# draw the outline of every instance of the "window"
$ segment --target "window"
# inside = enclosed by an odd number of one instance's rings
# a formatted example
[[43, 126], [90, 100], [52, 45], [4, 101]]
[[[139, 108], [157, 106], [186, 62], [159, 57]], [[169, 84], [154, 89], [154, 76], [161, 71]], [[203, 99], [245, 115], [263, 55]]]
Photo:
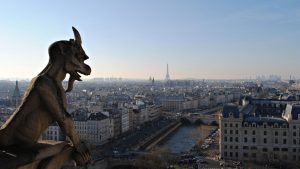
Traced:
[[283, 139], [283, 144], [286, 144], [287, 143], [286, 139]]
[[265, 124], [263, 124], [263, 126], [265, 129], [267, 125]]
[[227, 130], [225, 128], [224, 133], [227, 134]]
[[252, 138], [252, 142], [255, 143], [256, 142], [256, 138]]
[[238, 137], [235, 137], [235, 142], [238, 142]]
[[295, 149], [294, 147], [293, 152], [296, 152], [296, 148]]
[[296, 129], [296, 125], [293, 125], [293, 129]]
[[251, 150], [257, 150], [257, 147], [253, 146], [252, 145]]
[[230, 130], [230, 134], [233, 134], [233, 132], [234, 131]]
[[264, 131], [264, 135], [267, 135], [267, 131]]
[[267, 152], [269, 150], [267, 148], [263, 148], [262, 150], [263, 152]]
[[232, 136], [231, 138], [230, 136], [230, 142], [234, 141], [233, 140]]
[[247, 146], [243, 146], [243, 149], [248, 150], [250, 148]]
[[283, 136], [286, 136], [288, 134], [285, 132], [283, 132]]
[[230, 123], [230, 127], [234, 126], [232, 124], [232, 123]]
[[243, 155], [246, 159], [248, 157], [248, 153], [243, 153]]
[[238, 130], [237, 131], [236, 129], [235, 134], [238, 134]]
[[227, 123], [224, 123], [224, 126], [227, 127]]
[[278, 140], [279, 139], [275, 138], [275, 143], [278, 144]]
[[227, 142], [227, 137], [224, 137], [224, 141]]
[[288, 151], [288, 148], [282, 148], [281, 151]]
[[267, 143], [267, 139], [265, 137], [264, 139], [264, 143]]
[[238, 157], [238, 152], [236, 152], [235, 155], [235, 157]]
[[227, 152], [225, 150], [224, 155], [226, 158], [227, 156]]
[[245, 136], [244, 141], [246, 144], [247, 142], [247, 138]]
[[230, 151], [230, 157], [234, 156], [233, 155], [232, 151], [231, 153]]
[[275, 136], [278, 136], [278, 132], [276, 130], [275, 132]]
[[296, 144], [296, 139], [293, 139], [293, 144]]
[[237, 124], [236, 122], [235, 127], [238, 127], [238, 123]]
[[252, 135], [255, 135], [255, 130], [253, 130], [252, 133]]
[[252, 153], [252, 158], [256, 158], [256, 153]]
[[224, 145], [224, 149], [227, 149], [227, 145]]
[[293, 136], [296, 136], [296, 132], [293, 132]]
[[235, 149], [238, 149], [238, 146], [235, 146]]
[[279, 148], [273, 148], [273, 151], [279, 151]]
[[[244, 134], [247, 135], [247, 130], [244, 130]], [[300, 133], [299, 134], [300, 136]]]

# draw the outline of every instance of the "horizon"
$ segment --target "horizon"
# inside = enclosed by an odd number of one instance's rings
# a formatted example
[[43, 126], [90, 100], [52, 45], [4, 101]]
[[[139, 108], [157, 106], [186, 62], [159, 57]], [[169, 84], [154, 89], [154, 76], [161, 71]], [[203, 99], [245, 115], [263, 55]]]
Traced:
[[[231, 78], [233, 79], [227, 78], [187, 78], [189, 77], [184, 78], [170, 79], [171, 81], [184, 80], [207, 81], [272, 81], [274, 80], [270, 80], [269, 76], [265, 76], [265, 79], [260, 79], [256, 77], [246, 78]], [[122, 81], [149, 81], [149, 77], [147, 78], [134, 78], [128, 77], [130, 78], [116, 77], [112, 77], [106, 76], [108, 77], [90, 77], [92, 78], [87, 77], [83, 77], [80, 79], [84, 80], [81, 82], [98, 81], [111, 81], [107, 79], [113, 78], [111, 79], [113, 80], [117, 80], [117, 81], [121, 78]], [[21, 78], [17, 77], [3, 78], [0, 77], [0, 81], [30, 81], [35, 77], [29, 78]], [[279, 77], [281, 81], [296, 80], [296, 81], [300, 80], [300, 78], [291, 77], [293, 78], [289, 79], [291, 78], [283, 78]], [[163, 78], [157, 78], [157, 80], [154, 76], [154, 80], [157, 81], [165, 81], [165, 79]], [[67, 76], [64, 80], [64, 81], [68, 81], [68, 77]], [[80, 82], [82, 81], [79, 81], [76, 83]]]
[[0, 79], [30, 79], [36, 76], [46, 65], [48, 61], [48, 47], [55, 41], [73, 38], [72, 26], [76, 27], [82, 36], [84, 50], [90, 58], [87, 62], [92, 67], [92, 75], [82, 79], [90, 79], [100, 77], [121, 77], [125, 79], [148, 79], [150, 75], [156, 79], [164, 79], [166, 74], [166, 65], [169, 64], [170, 79], [184, 79], [188, 78], [199, 79], [254, 79], [258, 75], [278, 75], [285, 79], [289, 79], [290, 75], [296, 79], [300, 79], [300, 71], [297, 64], [300, 60], [300, 51], [298, 50], [300, 42], [300, 1], [291, 0], [287, 1], [239, 1], [235, 0], [214, 2], [210, 1], [158, 1], [144, 2], [131, 0], [129, 1], [95, 1], [83, 2], [65, 1], [37, 2], [33, 1], [21, 2], [5, 2], [0, 11], [1, 25], [0, 55], [1, 59], [0, 68]]

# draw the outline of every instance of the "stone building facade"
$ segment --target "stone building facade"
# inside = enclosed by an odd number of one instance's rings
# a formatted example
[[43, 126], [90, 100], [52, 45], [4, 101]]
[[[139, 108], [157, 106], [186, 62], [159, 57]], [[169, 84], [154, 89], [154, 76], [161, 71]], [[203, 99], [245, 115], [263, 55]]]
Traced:
[[267, 163], [277, 162], [294, 164], [300, 160], [300, 105], [293, 104], [295, 105], [288, 104], [284, 112], [281, 117], [263, 116], [254, 113], [256, 108], [255, 105], [247, 105], [243, 107], [239, 107], [231, 104], [224, 107], [220, 117], [220, 154], [221, 158], [227, 160], [252, 161]]

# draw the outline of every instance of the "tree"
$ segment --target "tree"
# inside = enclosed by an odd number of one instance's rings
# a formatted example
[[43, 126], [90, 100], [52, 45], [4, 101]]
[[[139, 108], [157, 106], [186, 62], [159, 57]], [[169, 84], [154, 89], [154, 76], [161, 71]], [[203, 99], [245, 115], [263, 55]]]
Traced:
[[183, 125], [190, 125], [191, 123], [192, 122], [188, 119], [184, 117], [183, 116], [180, 120]]
[[218, 126], [218, 123], [215, 121], [213, 121], [209, 124], [212, 126]]
[[134, 165], [140, 169], [166, 169], [169, 165], [171, 158], [170, 152], [166, 149], [161, 148], [157, 148], [145, 155], [141, 155], [136, 161]]
[[195, 125], [199, 126], [204, 124], [205, 123], [201, 120], [203, 119], [198, 119], [195, 121]]

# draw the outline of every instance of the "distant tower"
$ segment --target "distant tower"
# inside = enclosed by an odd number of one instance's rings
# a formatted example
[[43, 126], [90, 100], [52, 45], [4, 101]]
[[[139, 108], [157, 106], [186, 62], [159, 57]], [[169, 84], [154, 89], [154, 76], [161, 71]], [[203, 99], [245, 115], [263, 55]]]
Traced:
[[167, 82], [170, 81], [170, 78], [168, 65], [167, 63], [167, 71], [165, 79]]
[[12, 106], [18, 107], [20, 103], [21, 99], [20, 91], [18, 85], [18, 81], [16, 81], [16, 83], [14, 91], [12, 96], [11, 101]]

